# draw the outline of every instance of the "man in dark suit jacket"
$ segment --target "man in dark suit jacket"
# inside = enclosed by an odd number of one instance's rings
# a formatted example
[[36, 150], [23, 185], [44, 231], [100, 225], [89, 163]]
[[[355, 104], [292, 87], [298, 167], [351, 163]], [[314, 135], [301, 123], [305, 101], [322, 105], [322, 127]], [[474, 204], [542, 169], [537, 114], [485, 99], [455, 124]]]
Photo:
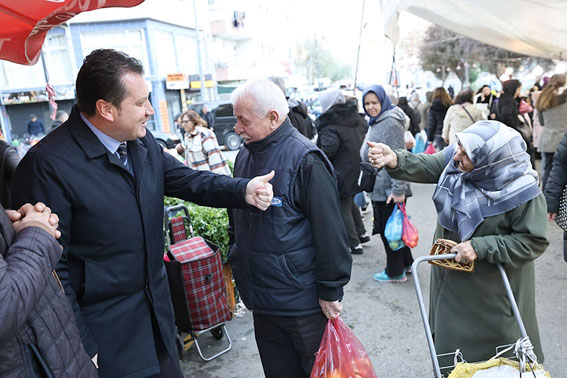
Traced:
[[72, 110], [69, 120], [44, 138], [28, 152], [15, 173], [13, 204], [42, 200], [60, 216], [61, 243], [64, 249], [57, 270], [73, 308], [87, 354], [99, 363], [99, 377], [182, 377], [175, 345], [175, 330], [173, 313], [164, 265], [163, 204], [164, 195], [176, 197], [207, 206], [245, 208], [252, 205], [264, 210], [271, 204], [272, 187], [267, 181], [273, 177], [273, 173], [250, 180], [238, 179], [188, 168], [164, 151], [146, 129], [146, 122], [154, 112], [148, 98], [149, 94], [143, 75], [143, 67], [139, 61], [115, 50], [96, 50], [86, 57], [77, 77], [76, 87], [78, 104]]

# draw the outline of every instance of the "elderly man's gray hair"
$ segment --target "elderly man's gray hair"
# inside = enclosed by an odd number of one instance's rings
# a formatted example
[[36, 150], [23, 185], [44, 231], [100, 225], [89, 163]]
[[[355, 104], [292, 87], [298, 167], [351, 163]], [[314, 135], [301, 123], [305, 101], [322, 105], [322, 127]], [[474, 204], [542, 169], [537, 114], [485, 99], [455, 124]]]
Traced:
[[267, 79], [258, 79], [248, 81], [233, 92], [230, 100], [233, 105], [243, 100], [248, 96], [252, 97], [254, 103], [251, 110], [257, 117], [262, 119], [266, 117], [269, 111], [273, 110], [276, 111], [281, 119], [285, 119], [285, 118], [289, 112], [288, 104], [284, 94], [276, 84]]

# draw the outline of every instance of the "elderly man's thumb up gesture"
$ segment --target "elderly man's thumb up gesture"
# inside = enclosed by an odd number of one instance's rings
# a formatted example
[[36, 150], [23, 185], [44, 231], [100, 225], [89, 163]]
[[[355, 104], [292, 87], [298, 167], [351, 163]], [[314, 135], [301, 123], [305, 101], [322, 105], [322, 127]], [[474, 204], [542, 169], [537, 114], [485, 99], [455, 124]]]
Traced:
[[275, 176], [275, 171], [272, 170], [271, 172], [265, 175], [261, 176], [256, 176], [247, 184], [246, 191], [245, 199], [247, 203], [251, 205], [256, 207], [264, 212], [270, 205], [273, 197], [273, 188], [269, 181]]

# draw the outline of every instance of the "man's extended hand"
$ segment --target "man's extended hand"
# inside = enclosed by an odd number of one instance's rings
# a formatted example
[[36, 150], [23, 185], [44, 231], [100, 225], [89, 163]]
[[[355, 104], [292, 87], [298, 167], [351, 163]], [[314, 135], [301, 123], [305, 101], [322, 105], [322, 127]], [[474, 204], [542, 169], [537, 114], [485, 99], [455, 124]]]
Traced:
[[272, 179], [276, 172], [272, 170], [271, 172], [265, 175], [255, 177], [247, 184], [245, 198], [246, 202], [251, 205], [256, 207], [264, 212], [270, 205], [273, 198], [273, 187], [268, 181]]
[[331, 301], [331, 302], [320, 299], [319, 300], [319, 304], [321, 308], [324, 315], [329, 319], [333, 319], [339, 316], [342, 310], [342, 304], [338, 301]]

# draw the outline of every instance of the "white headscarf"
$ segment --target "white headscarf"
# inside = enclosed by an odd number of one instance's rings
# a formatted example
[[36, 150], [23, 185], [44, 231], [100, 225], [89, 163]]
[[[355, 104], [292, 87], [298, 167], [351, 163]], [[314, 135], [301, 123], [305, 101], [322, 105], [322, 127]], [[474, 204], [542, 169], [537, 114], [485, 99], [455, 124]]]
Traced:
[[345, 103], [345, 99], [343, 93], [338, 89], [330, 88], [324, 91], [319, 94], [319, 100], [321, 104], [323, 113], [331, 107], [336, 104], [340, 104]]

